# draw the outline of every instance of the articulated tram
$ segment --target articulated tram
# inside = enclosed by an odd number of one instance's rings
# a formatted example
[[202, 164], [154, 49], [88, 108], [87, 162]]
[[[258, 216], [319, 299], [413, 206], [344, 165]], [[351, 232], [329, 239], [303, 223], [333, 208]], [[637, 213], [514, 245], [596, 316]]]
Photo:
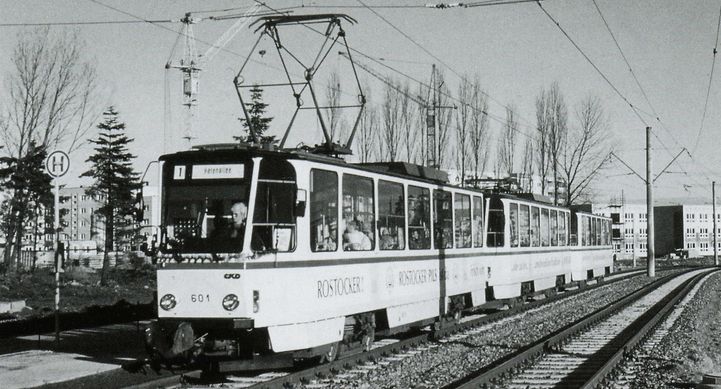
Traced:
[[296, 359], [321, 356], [324, 360], [333, 360], [344, 344], [369, 348], [375, 335], [457, 319], [462, 311], [494, 301], [513, 302], [525, 296], [552, 291], [569, 284], [602, 277], [612, 271], [610, 219], [512, 195], [493, 194], [447, 185], [443, 172], [405, 163], [350, 164], [337, 159], [299, 151], [272, 151], [234, 146], [212, 146], [160, 157], [162, 218], [158, 233], [157, 256], [158, 319], [145, 333], [152, 354], [168, 360], [190, 358], [207, 360], [222, 370], [243, 367], [248, 361]]

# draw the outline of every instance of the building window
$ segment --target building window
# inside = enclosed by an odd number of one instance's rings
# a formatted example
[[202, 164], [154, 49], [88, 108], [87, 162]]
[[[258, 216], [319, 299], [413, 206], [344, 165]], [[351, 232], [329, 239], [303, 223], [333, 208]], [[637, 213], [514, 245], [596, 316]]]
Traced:
[[646, 222], [647, 220], [647, 213], [641, 213], [640, 216], [640, 222]]
[[687, 242], [687, 247], [688, 249], [692, 249], [695, 248], [695, 242]]
[[695, 220], [695, 214], [689, 213], [690, 214], [686, 214], [686, 222], [694, 222]]

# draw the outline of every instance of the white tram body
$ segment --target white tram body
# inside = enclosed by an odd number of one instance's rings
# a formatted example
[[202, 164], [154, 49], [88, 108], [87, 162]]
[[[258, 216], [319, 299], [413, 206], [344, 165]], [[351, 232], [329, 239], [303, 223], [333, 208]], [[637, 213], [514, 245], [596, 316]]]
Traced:
[[[431, 170], [407, 164], [356, 165], [305, 153], [236, 149], [186, 151], [162, 157], [162, 213], [158, 259], [158, 332], [150, 335], [164, 357], [190, 352], [228, 359], [289, 352], [296, 357], [321, 353], [329, 346], [374, 333], [429, 324], [492, 300], [513, 299], [572, 283], [602, 276], [611, 272], [610, 219], [508, 195], [486, 195], [478, 191], [446, 185]], [[229, 237], [219, 232], [232, 223], [231, 208], [240, 201], [248, 206], [247, 218], [239, 246], [228, 243]], [[364, 246], [345, 242], [347, 225], [352, 222], [368, 238]], [[190, 331], [194, 342], [178, 340], [180, 330]]]

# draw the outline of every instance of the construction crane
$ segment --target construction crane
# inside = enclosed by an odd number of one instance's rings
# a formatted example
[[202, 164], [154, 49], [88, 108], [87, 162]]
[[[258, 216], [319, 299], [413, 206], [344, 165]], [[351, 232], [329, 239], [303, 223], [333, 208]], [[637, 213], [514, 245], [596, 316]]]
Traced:
[[[179, 69], [182, 74], [183, 99], [182, 104], [185, 108], [184, 123], [184, 133], [182, 138], [186, 140], [188, 149], [192, 145], [192, 141], [195, 137], [193, 129], [193, 123], [196, 119], [199, 94], [199, 77], [200, 73], [219, 51], [225, 47], [250, 20], [250, 17], [258, 13], [261, 6], [257, 3], [242, 15], [223, 17], [195, 18], [189, 11], [180, 21], [183, 26], [178, 38], [184, 37], [183, 53], [181, 58], [176, 61], [172, 60], [177, 42], [172, 51], [170, 58], [165, 65], [165, 69]], [[193, 25], [203, 20], [223, 20], [234, 17], [238, 19], [226, 32], [201, 55], [197, 54]], [[170, 109], [168, 86], [166, 82], [166, 116], [169, 116]]]

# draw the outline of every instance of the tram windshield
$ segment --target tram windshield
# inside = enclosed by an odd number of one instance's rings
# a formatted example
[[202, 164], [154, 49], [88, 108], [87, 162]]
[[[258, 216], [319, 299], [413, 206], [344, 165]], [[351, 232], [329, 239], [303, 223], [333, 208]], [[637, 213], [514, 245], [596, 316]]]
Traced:
[[[280, 251], [293, 251], [296, 243], [295, 213], [297, 189], [294, 169], [287, 161], [262, 159], [258, 177], [252, 177], [252, 162], [208, 165], [183, 165], [180, 173], [177, 166], [168, 167], [165, 175], [164, 200], [164, 251], [177, 254], [198, 253], [238, 253], [249, 248], [255, 252]], [[251, 178], [256, 181], [255, 196], [251, 196]], [[249, 245], [244, 243], [245, 237], [250, 237]], [[254, 198], [255, 204], [249, 203]]]
[[187, 187], [168, 188], [165, 231], [169, 250], [181, 253], [212, 252], [239, 252], [242, 247], [242, 230], [245, 225], [243, 210], [247, 216], [248, 185], [210, 185]]

